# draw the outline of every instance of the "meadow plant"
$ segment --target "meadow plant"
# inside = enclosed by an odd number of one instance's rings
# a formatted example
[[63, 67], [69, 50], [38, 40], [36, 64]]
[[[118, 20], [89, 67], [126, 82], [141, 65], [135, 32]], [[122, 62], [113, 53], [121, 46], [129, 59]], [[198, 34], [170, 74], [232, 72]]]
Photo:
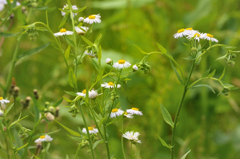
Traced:
[[[173, 120], [170, 114], [164, 106], [159, 103], [164, 121], [171, 126], [172, 133], [171, 138], [171, 142], [169, 145], [163, 138], [159, 137], [162, 145], [170, 149], [171, 155], [171, 159], [174, 159], [175, 151], [175, 143], [176, 129], [178, 125], [180, 112], [187, 92], [192, 89], [196, 89], [200, 87], [206, 87], [215, 92], [211, 86], [207, 84], [198, 84], [205, 79], [217, 81], [222, 87], [222, 91], [218, 94], [228, 96], [230, 91], [236, 89], [236, 87], [223, 81], [225, 71], [225, 67], [220, 77], [214, 77], [216, 70], [207, 69], [200, 79], [191, 82], [191, 77], [195, 67], [201, 64], [201, 60], [213, 47], [222, 47], [226, 50], [226, 54], [216, 60], [226, 59], [226, 64], [233, 67], [235, 63], [233, 60], [240, 51], [233, 51], [234, 47], [228, 46], [221, 44], [214, 44], [219, 41], [209, 33], [202, 33], [191, 28], [181, 29], [174, 35], [174, 38], [184, 38], [188, 42], [183, 44], [190, 49], [190, 55], [184, 59], [190, 61], [192, 65], [187, 76], [182, 70], [180, 66], [170, 53], [161, 45], [157, 44], [160, 51], [155, 51], [147, 53], [137, 46], [136, 47], [144, 56], [140, 62], [132, 64], [128, 59], [121, 59], [114, 61], [109, 57], [106, 59], [102, 59], [101, 34], [96, 37], [90, 37], [93, 30], [93, 26], [101, 22], [101, 14], [93, 14], [81, 17], [77, 16], [87, 7], [78, 8], [78, 6], [71, 4], [70, 0], [63, 7], [59, 9], [63, 17], [59, 25], [59, 31], [52, 31], [49, 25], [48, 18], [48, 10], [46, 10], [46, 23], [40, 21], [29, 23], [30, 15], [39, 7], [44, 7], [47, 3], [38, 3], [34, 0], [26, 0], [20, 4], [15, 0], [0, 0], [0, 10], [5, 11], [6, 18], [1, 22], [1, 26], [9, 24], [7, 20], [10, 20], [13, 13], [21, 14], [24, 25], [20, 27], [21, 31], [14, 33], [1, 32], [1, 37], [17, 37], [17, 42], [8, 75], [5, 84], [0, 84], [3, 94], [0, 98], [0, 128], [3, 139], [0, 144], [1, 148], [6, 154], [7, 158], [47, 158], [50, 147], [55, 138], [53, 135], [59, 131], [51, 131], [51, 126], [54, 122], [58, 124], [69, 133], [69, 137], [78, 143], [78, 147], [74, 156], [77, 158], [80, 156], [79, 151], [83, 149], [90, 153], [93, 159], [96, 158], [95, 148], [100, 144], [104, 144], [106, 149], [105, 154], [108, 159], [114, 158], [114, 153], [109, 150], [109, 141], [111, 138], [108, 133], [109, 125], [116, 123], [120, 126], [121, 139], [120, 140], [123, 156], [126, 159], [127, 155], [125, 154], [124, 139], [131, 144], [131, 158], [137, 158], [138, 154], [137, 149], [133, 148], [142, 143], [141, 132], [137, 132], [129, 128], [129, 124], [136, 116], [144, 118], [144, 112], [135, 107], [124, 110], [119, 106], [119, 101], [120, 95], [119, 91], [128, 81], [131, 74], [142, 70], [144, 74], [148, 74], [151, 68], [149, 64], [146, 60], [151, 54], [161, 54], [166, 56], [169, 60], [178, 80], [183, 87], [182, 95]], [[18, 60], [37, 53], [45, 49], [51, 44], [61, 55], [64, 60], [66, 68], [68, 72], [68, 80], [71, 90], [65, 90], [65, 94], [62, 99], [51, 103], [42, 99], [36, 88], [31, 95], [24, 100], [19, 97], [19, 89], [12, 74], [15, 64]], [[22, 36], [27, 34], [30, 40], [35, 41], [43, 30], [47, 32], [52, 42], [43, 45], [19, 55], [18, 51]], [[68, 125], [65, 125], [58, 121], [60, 106], [64, 99], [67, 104], [69, 114], [73, 117], [80, 116], [84, 122], [84, 127], [78, 127], [78, 131], [70, 129]], [[86, 57], [90, 59], [97, 73], [96, 77], [92, 80], [90, 85], [85, 85], [83, 90], [78, 83], [79, 69], [82, 69], [83, 61]], [[20, 121], [30, 117], [35, 121], [31, 128], [27, 128], [22, 125]], [[102, 60], [109, 66], [109, 71], [104, 70], [102, 66]], [[29, 109], [31, 100], [34, 103], [33, 112]], [[39, 124], [45, 124], [45, 131], [39, 129]], [[12, 111], [15, 107], [20, 105], [23, 108]], [[71, 23], [71, 28], [67, 29], [63, 27]], [[181, 157], [184, 159], [190, 151]], [[22, 114], [26, 114], [28, 109], [28, 115], [22, 116]], [[128, 123], [126, 128], [124, 123]], [[24, 13], [28, 10], [28, 14]], [[92, 41], [88, 39], [96, 39]]]

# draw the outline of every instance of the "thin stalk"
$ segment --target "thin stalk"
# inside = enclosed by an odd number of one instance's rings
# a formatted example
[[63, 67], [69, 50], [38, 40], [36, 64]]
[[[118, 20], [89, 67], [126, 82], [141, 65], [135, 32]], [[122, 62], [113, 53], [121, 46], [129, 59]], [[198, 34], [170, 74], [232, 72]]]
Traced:
[[110, 153], [108, 143], [107, 134], [106, 129], [106, 125], [104, 125], [104, 129], [105, 139], [105, 143], [107, 151], [108, 159], [110, 159]]
[[125, 159], [126, 159], [126, 156], [124, 151], [123, 140], [123, 116], [122, 119], [122, 130], [121, 141], [122, 151], [124, 158]]
[[185, 85], [181, 99], [181, 100], [178, 106], [177, 111], [175, 115], [174, 125], [173, 127], [171, 141], [171, 147], [172, 145], [171, 152], [171, 159], [174, 159], [174, 149], [175, 137], [175, 133], [178, 120], [182, 105], [183, 105], [183, 102], [185, 98], [185, 96], [187, 92], [188, 88], [188, 84], [190, 80], [193, 70], [195, 66], [195, 59], [192, 64], [192, 66], [190, 72], [188, 76], [188, 78]]

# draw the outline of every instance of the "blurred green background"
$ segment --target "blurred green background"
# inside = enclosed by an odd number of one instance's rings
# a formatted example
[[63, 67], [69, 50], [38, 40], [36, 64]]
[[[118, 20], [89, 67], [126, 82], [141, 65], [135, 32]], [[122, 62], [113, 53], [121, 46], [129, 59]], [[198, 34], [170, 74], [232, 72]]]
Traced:
[[[185, 72], [189, 71], [191, 62], [182, 58], [187, 57], [190, 52], [186, 46], [181, 43], [185, 40], [172, 38], [178, 29], [190, 27], [200, 31], [212, 34], [223, 44], [234, 46], [240, 51], [240, 0], [180, 0], [176, 1], [168, 0], [91, 0], [85, 1], [71, 0], [72, 4], [79, 7], [87, 6], [86, 10], [80, 13], [77, 17], [100, 13], [103, 22], [95, 25], [89, 39], [93, 41], [100, 33], [104, 34], [101, 41], [103, 52], [103, 65], [107, 71], [109, 67], [104, 63], [107, 56], [115, 61], [123, 58], [132, 63], [139, 62], [143, 56], [133, 45], [137, 45], [146, 52], [157, 51], [156, 41], [166, 48], [174, 57]], [[180, 157], [191, 148], [188, 159], [240, 159], [240, 125], [239, 121], [240, 111], [240, 94], [239, 90], [231, 92], [230, 96], [217, 95], [221, 88], [217, 83], [207, 80], [203, 82], [211, 84], [216, 91], [216, 95], [206, 88], [200, 88], [189, 91], [180, 115], [175, 146], [177, 151], [176, 155]], [[151, 70], [148, 76], [139, 71], [130, 76], [131, 80], [125, 84], [120, 92], [121, 96], [120, 105], [124, 110], [133, 107], [138, 107], [145, 115], [134, 117], [128, 129], [140, 132], [140, 139], [143, 143], [137, 145], [138, 159], [167, 159], [171, 156], [169, 150], [161, 145], [158, 136], [170, 143], [171, 128], [163, 121], [160, 111], [160, 102], [165, 106], [173, 117], [183, 89], [177, 79], [167, 58], [161, 55], [153, 55], [148, 58]], [[18, 62], [14, 70], [17, 85], [21, 90], [19, 96], [23, 99], [31, 94], [33, 89], [38, 89], [40, 97], [51, 103], [58, 101], [62, 96], [69, 97], [64, 91], [74, 91], [68, 84], [68, 76], [62, 54], [50, 45], [48, 48], [39, 53]], [[235, 58], [236, 66], [228, 67], [225, 61], [214, 61], [218, 57], [223, 56], [226, 50], [219, 48], [214, 48], [202, 59], [201, 63], [195, 70], [192, 77], [192, 81], [198, 79], [210, 67], [217, 70], [215, 77], [220, 76], [225, 66], [227, 66], [224, 80], [240, 87], [240, 69], [239, 56]], [[68, 137], [68, 133], [57, 124], [53, 123], [50, 131], [62, 130], [52, 135], [53, 139], [50, 150], [49, 158], [65, 158], [66, 154], [73, 158], [79, 143]], [[0, 83], [5, 84], [16, 41], [16, 38], [6, 38], [0, 51]], [[91, 61], [87, 56], [79, 70], [78, 83], [80, 91], [91, 83], [91, 78], [95, 71]], [[49, 24], [53, 32], [58, 32], [62, 16], [58, 8], [62, 8], [66, 0], [53, 0], [47, 6], [56, 8], [49, 11]], [[83, 127], [82, 117], [73, 118], [68, 112], [66, 107], [68, 104], [64, 101], [60, 106], [60, 117], [56, 119], [71, 129], [78, 131], [77, 127]], [[110, 151], [115, 153], [117, 159], [122, 159], [120, 140], [121, 134], [117, 123], [109, 126], [110, 144]], [[20, 53], [44, 44], [52, 40], [48, 32], [39, 32], [39, 36], [35, 42], [30, 41], [26, 33], [20, 45]], [[41, 21], [45, 23], [45, 10], [35, 10], [29, 22]], [[96, 149], [96, 153], [99, 158], [106, 158], [105, 146], [101, 144]], [[13, 26], [9, 32], [16, 32], [20, 30], [21, 23], [15, 14]], [[29, 117], [21, 123], [28, 128], [32, 128], [33, 121]], [[82, 149], [78, 158], [90, 158], [91, 154]], [[130, 154], [130, 143], [124, 140], [126, 154]], [[41, 124], [38, 133], [43, 133], [45, 125]], [[1, 27], [1, 31], [6, 31], [9, 23]], [[70, 21], [65, 25], [66, 29], [71, 29]], [[95, 124], [90, 119], [89, 124]]]

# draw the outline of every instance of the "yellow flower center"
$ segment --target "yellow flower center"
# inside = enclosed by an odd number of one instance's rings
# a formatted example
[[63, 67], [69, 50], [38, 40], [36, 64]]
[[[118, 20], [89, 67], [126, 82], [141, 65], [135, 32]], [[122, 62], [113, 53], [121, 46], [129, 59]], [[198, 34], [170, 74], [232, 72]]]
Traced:
[[118, 111], [118, 109], [116, 108], [114, 109], [112, 109], [112, 113], [114, 113]]
[[87, 18], [91, 19], [95, 19], [96, 16], [95, 15], [91, 15]]
[[190, 31], [194, 29], [190, 28], [186, 28], [186, 30], [190, 30]]
[[3, 100], [3, 97], [0, 97], [0, 100]]
[[109, 82], [108, 85], [113, 86], [114, 86], [114, 83], [113, 82]]
[[123, 114], [128, 115], [128, 113], [126, 112]]
[[81, 92], [84, 94], [86, 94], [86, 89], [85, 89]]
[[45, 135], [39, 137], [40, 139], [44, 139], [45, 137]]
[[68, 31], [64, 28], [60, 29], [60, 32], [62, 33]]
[[178, 33], [184, 32], [185, 29], [181, 29], [177, 31], [179, 32]]
[[13, 0], [10, 0], [11, 3], [13, 3]]
[[200, 37], [200, 34], [199, 33], [195, 33], [194, 36], [195, 37]]
[[211, 38], [213, 38], [213, 35], [212, 34], [208, 34], [207, 32], [207, 36]]
[[93, 127], [88, 127], [88, 130], [93, 130]]
[[134, 108], [133, 106], [132, 110], [140, 111], [139, 110], [138, 108]]
[[125, 60], [119, 60], [118, 63], [120, 64], [124, 64], [125, 62]]

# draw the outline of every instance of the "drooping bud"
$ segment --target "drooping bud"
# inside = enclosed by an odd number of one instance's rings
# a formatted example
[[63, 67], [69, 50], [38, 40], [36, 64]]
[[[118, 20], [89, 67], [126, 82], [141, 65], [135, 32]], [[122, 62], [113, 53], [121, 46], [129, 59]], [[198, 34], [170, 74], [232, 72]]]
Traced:
[[27, 97], [26, 98], [26, 99], [23, 105], [23, 107], [24, 109], [28, 107], [30, 103], [31, 97], [29, 96]]
[[224, 87], [222, 91], [222, 94], [226, 96], [230, 95], [230, 89], [226, 87]]
[[15, 85], [16, 87], [16, 82], [14, 76], [12, 79], [11, 87], [9, 91], [9, 92], [11, 96], [14, 90]]
[[231, 57], [232, 58], [236, 58], [236, 54], [232, 54]]
[[234, 67], [235, 63], [234, 61], [230, 60], [226, 63], [230, 66], [233, 67]]
[[39, 98], [38, 91], [39, 90], [35, 89], [33, 91], [35, 99], [38, 100]]
[[60, 108], [58, 107], [57, 106], [55, 113], [55, 117], [58, 117], [59, 116], [59, 112]]
[[14, 89], [13, 94], [14, 98], [18, 97], [19, 93], [19, 89], [20, 91], [19, 87], [14, 87]]

